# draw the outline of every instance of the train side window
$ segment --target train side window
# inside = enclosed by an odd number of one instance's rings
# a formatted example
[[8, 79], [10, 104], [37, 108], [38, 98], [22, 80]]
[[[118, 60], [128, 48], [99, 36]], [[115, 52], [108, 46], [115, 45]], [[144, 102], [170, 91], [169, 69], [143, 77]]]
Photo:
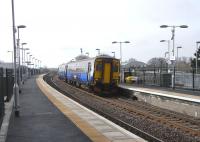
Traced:
[[119, 66], [116, 64], [114, 64], [113, 67], [113, 72], [118, 72], [119, 70]]

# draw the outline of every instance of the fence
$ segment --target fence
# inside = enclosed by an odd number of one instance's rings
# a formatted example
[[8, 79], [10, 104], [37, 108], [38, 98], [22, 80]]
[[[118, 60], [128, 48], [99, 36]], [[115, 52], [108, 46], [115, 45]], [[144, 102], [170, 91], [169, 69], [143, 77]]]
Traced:
[[12, 69], [8, 69], [0, 68], [0, 125], [2, 122], [4, 114], [5, 106], [4, 102], [6, 101], [10, 101], [11, 98], [13, 93], [13, 86], [14, 82], [13, 71]]
[[181, 88], [195, 90], [200, 90], [200, 75], [198, 72], [196, 75], [195, 69], [181, 68], [180, 67], [178, 72], [175, 67], [174, 69], [172, 69], [156, 67], [151, 68], [145, 67], [142, 67], [138, 68], [134, 68], [124, 69], [125, 77], [128, 76], [132, 75], [138, 77], [137, 84], [148, 85], [158, 86], [165, 87], [172, 87], [172, 76], [174, 73], [175, 79], [175, 88]]

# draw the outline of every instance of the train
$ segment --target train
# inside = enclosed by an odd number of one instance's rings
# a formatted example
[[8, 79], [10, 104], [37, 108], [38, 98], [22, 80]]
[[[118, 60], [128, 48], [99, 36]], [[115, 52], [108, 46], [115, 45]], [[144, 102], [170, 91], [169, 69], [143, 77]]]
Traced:
[[120, 80], [120, 63], [119, 59], [112, 57], [108, 55], [101, 55], [91, 58], [87, 58], [74, 61], [70, 61], [70, 62], [59, 65], [58, 70], [58, 77], [63, 80], [64, 80], [68, 83], [78, 86], [79, 86], [83, 85], [88, 86], [89, 89], [96, 92], [112, 92], [116, 91], [117, 88]]

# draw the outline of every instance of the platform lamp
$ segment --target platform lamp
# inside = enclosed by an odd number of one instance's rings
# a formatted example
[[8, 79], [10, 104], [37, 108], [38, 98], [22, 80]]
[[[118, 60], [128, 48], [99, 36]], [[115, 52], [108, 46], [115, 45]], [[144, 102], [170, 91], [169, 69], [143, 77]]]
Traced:
[[113, 50], [112, 54], [113, 52], [113, 56], [115, 59], [115, 52]]
[[19, 89], [19, 93], [21, 93], [21, 83], [22, 79], [21, 72], [20, 57], [21, 59], [20, 54], [20, 29], [26, 28], [26, 26], [24, 25], [18, 25], [17, 28], [18, 35], [17, 44], [17, 48], [18, 52], [17, 50], [18, 54], [18, 61], [19, 63], [18, 68], [19, 74], [18, 75]]
[[[20, 111], [19, 107], [20, 109], [19, 100], [19, 86], [17, 82], [18, 79], [17, 78], [16, 64], [16, 39], [15, 35], [16, 31], [15, 22], [15, 15], [14, 4], [14, 0], [11, 0], [11, 5], [12, 9], [11, 7], [12, 13], [12, 27], [13, 39], [13, 43], [14, 59], [14, 83], [13, 87], [14, 101], [14, 108], [15, 116], [18, 117], [20, 116]], [[21, 28], [25, 28], [25, 26], [21, 25], [22, 26], [18, 26], [18, 36], [19, 34], [19, 29]], [[18, 45], [17, 46], [19, 46], [19, 37], [17, 41]]]
[[29, 63], [29, 57], [28, 59], [30, 52], [27, 52], [26, 55], [26, 60], [25, 58], [26, 62], [25, 62], [27, 66], [27, 73], [26, 71], [27, 75], [27, 78], [29, 78], [29, 65], [30, 61]]
[[32, 67], [31, 64], [32, 66], [31, 62], [32, 63], [31, 59], [32, 55], [30, 53], [29, 58], [29, 63], [30, 67], [29, 74], [29, 78], [32, 74]]
[[177, 58], [176, 62], [177, 66], [177, 72], [178, 70], [178, 63], [179, 65], [178, 61], [179, 63], [178, 58], [178, 49], [181, 49], [183, 47], [179, 46], [177, 48]]
[[95, 49], [98, 51], [98, 55], [100, 55], [100, 49], [99, 48]]
[[171, 40], [173, 40], [173, 47], [172, 51], [173, 55], [172, 61], [173, 67], [172, 82], [172, 88], [175, 89], [175, 58], [174, 54], [175, 42], [175, 29], [178, 28], [188, 28], [188, 26], [186, 25], [182, 25], [178, 26], [174, 25], [161, 25], [160, 28], [168, 28], [169, 27], [173, 29], [171, 29], [172, 35]]
[[198, 44], [200, 44], [200, 41], [197, 41], [196, 44], [196, 75], [198, 72]]
[[167, 42], [168, 46], [168, 52], [167, 50], [168, 54], [168, 60], [170, 60], [170, 40], [160, 40], [160, 42]]
[[23, 46], [27, 44], [28, 43], [21, 43], [21, 48], [18, 48], [22, 50], [22, 59], [21, 63], [23, 64], [21, 64], [22, 68], [21, 66], [22, 71], [21, 76], [21, 80], [24, 84], [23, 72], [24, 68], [24, 58], [25, 54], [24, 56], [24, 50]]
[[13, 59], [14, 61], [13, 57], [14, 59], [13, 55], [13, 51], [7, 51], [7, 52], [12, 54], [12, 68], [14, 68], [14, 62]]
[[[122, 44], [124, 43], [128, 44], [126, 43], [130, 43], [130, 41], [122, 41], [124, 42], [120, 41], [113, 41], [112, 44], [116, 44], [119, 43], [120, 45], [120, 62], [122, 66]], [[120, 72], [120, 81], [122, 84], [122, 69]]]
[[84, 53], [89, 57], [89, 52]]

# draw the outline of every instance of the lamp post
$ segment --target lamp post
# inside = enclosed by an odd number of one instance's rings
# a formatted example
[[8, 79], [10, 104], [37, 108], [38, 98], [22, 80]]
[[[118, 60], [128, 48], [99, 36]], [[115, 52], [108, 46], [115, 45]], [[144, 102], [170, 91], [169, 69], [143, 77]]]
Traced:
[[15, 24], [15, 19], [14, 4], [14, 0], [11, 0], [12, 10], [12, 23], [13, 39], [13, 43], [14, 59], [14, 83], [13, 87], [14, 101], [15, 102], [14, 105], [15, 116], [18, 117], [20, 116], [19, 103], [19, 87], [17, 82], [17, 78], [16, 65], [16, 42], [15, 31], [16, 33]]
[[35, 74], [37, 74], [37, 59], [35, 57], [34, 59], [35, 70]]
[[80, 47], [81, 54], [82, 56], [83, 51], [82, 47], [81, 49]]
[[27, 78], [29, 78], [29, 59], [28, 57], [30, 53], [31, 52], [27, 52], [26, 55], [26, 60], [25, 58], [27, 67], [26, 75], [27, 73]]
[[18, 55], [18, 63], [19, 61], [18, 70], [19, 71], [18, 75], [19, 89], [19, 93], [21, 93], [21, 80], [22, 82], [21, 73], [20, 60], [20, 34], [19, 33], [20, 29], [26, 28], [26, 26], [24, 25], [21, 25], [17, 26], [18, 31], [17, 29], [18, 33], [17, 45]]
[[21, 47], [23, 48], [18, 48], [22, 50], [22, 62], [21, 60], [22, 65], [21, 63], [22, 67], [21, 80], [23, 83], [24, 85], [23, 71], [24, 73], [24, 51], [25, 53], [23, 46], [27, 44], [28, 43], [21, 43]]
[[166, 54], [169, 54], [168, 50], [166, 53], [165, 51], [165, 57], [166, 59]]
[[12, 68], [14, 68], [14, 64], [13, 57], [14, 59], [13, 55], [13, 51], [7, 51], [7, 52], [12, 54]]
[[179, 65], [178, 61], [179, 63], [178, 59], [179, 61], [178, 56], [178, 49], [182, 48], [183, 47], [179, 46], [177, 48], [177, 61], [176, 59], [177, 63], [176, 61], [177, 65], [177, 71], [178, 69], [178, 63]]
[[21, 43], [21, 47], [23, 48], [19, 48], [22, 50], [22, 65], [24, 65], [25, 61], [25, 50], [29, 50], [29, 48], [24, 48], [23, 46], [27, 44], [28, 43]]
[[[119, 43], [120, 45], [120, 60], [122, 66], [122, 43], [130, 43], [130, 41], [122, 41], [124, 42], [118, 41], [113, 41], [112, 44], [114, 44]], [[121, 83], [123, 79], [121, 78], [123, 77], [122, 74], [122, 69], [120, 72], [120, 81]]]
[[168, 46], [168, 60], [170, 60], [170, 40], [160, 40], [160, 42], [167, 42]]
[[41, 64], [42, 66], [42, 61], [40, 59], [40, 66], [39, 64], [40, 68], [42, 68]]
[[198, 72], [198, 45], [200, 42], [200, 41], [197, 41], [196, 44], [196, 75]]
[[113, 50], [112, 54], [113, 52], [113, 56], [115, 59], [115, 52]]
[[174, 58], [174, 54], [175, 40], [175, 28], [179, 27], [180, 28], [188, 28], [188, 26], [186, 25], [174, 26], [176, 25], [169, 26], [171, 25], [161, 25], [160, 28], [166, 28], [171, 27], [172, 28], [171, 32], [172, 30], [172, 36], [171, 40], [173, 40], [173, 49], [172, 50], [173, 56]]
[[32, 72], [30, 71], [32, 71], [31, 67], [32, 69], [31, 64], [32, 63], [31, 60], [32, 55], [29, 55], [29, 66], [30, 64], [29, 76], [30, 77]]
[[35, 75], [35, 67], [34, 69], [35, 64], [34, 61], [35, 57], [32, 57], [33, 69], [33, 75]]
[[40, 60], [38, 60], [38, 64], [39, 74], [41, 73], [40, 64]]
[[122, 65], [122, 43], [130, 43], [130, 41], [123, 41], [125, 42], [117, 41], [113, 41], [112, 44], [114, 44], [119, 43], [120, 45], [120, 61]]
[[84, 53], [89, 57], [89, 52]]
[[99, 48], [95, 49], [98, 51], [98, 55], [100, 55], [100, 49]]
[[172, 29], [171, 28], [172, 34], [171, 40], [173, 40], [173, 47], [172, 52], [173, 56], [172, 61], [173, 67], [172, 82], [172, 87], [174, 90], [175, 86], [175, 59], [174, 55], [175, 41], [175, 28], [179, 27], [180, 28], [188, 28], [188, 26], [186, 25], [174, 26], [176, 25], [161, 25], [160, 28], [166, 28], [171, 27]]

